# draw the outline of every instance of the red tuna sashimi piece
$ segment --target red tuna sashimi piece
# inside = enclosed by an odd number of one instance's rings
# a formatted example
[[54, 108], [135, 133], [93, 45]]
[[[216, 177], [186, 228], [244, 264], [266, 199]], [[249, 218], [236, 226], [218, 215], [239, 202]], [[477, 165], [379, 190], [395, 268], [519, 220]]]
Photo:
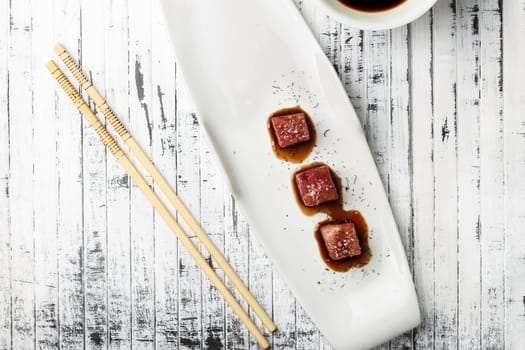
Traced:
[[302, 201], [305, 206], [310, 207], [316, 206], [323, 203], [336, 200], [339, 198], [329, 167], [325, 165], [321, 165], [300, 172], [295, 175], [295, 179], [298, 191]]
[[278, 145], [282, 148], [284, 148], [303, 142], [310, 140], [310, 134], [306, 120], [306, 117], [304, 113], [289, 114], [291, 115], [276, 116], [271, 118], [272, 127], [277, 140]]
[[320, 228], [323, 239], [329, 255], [331, 259], [336, 260], [342, 259], [344, 258], [357, 256], [361, 254], [361, 249], [355, 228], [354, 223], [345, 223], [343, 224], [331, 224], [325, 225]]

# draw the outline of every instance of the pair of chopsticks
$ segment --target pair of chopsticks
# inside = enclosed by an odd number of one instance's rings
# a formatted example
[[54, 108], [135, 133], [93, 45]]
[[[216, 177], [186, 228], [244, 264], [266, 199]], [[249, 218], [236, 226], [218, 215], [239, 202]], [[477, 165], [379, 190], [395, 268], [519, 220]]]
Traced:
[[[112, 153], [172, 230], [194, 259], [262, 348], [267, 349], [270, 345], [268, 341], [217, 274], [210, 266], [188, 235], [182, 228], [169, 210], [135, 166], [88, 105], [80, 94], [53, 60], [45, 65], [56, 80]], [[137, 159], [172, 205], [199, 239], [206, 249], [260, 319], [265, 327], [271, 332], [276, 331], [276, 326], [211, 240], [181, 201], [155, 166], [111, 109], [107, 103], [62, 45], [57, 44], [54, 50], [121, 139], [128, 147], [132, 155]]]

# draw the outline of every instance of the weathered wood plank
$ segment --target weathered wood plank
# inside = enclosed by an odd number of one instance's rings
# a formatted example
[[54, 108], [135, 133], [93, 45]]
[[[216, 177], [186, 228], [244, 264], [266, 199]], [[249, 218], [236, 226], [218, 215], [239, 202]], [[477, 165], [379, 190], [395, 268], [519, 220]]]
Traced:
[[434, 196], [435, 206], [434, 219], [435, 223], [434, 236], [434, 279], [439, 282], [434, 285], [435, 321], [434, 327], [435, 337], [435, 349], [449, 349], [457, 346], [458, 342], [457, 324], [458, 302], [457, 250], [458, 240], [458, 221], [457, 208], [458, 200], [457, 159], [456, 78], [457, 74], [456, 65], [457, 61], [456, 38], [456, 1], [439, 1], [434, 8], [433, 27], [433, 88], [434, 114], [433, 119], [434, 141]]
[[457, 297], [458, 309], [457, 331], [458, 335], [458, 347], [467, 349], [480, 349], [481, 312], [480, 279], [481, 254], [480, 235], [480, 161], [480, 88], [479, 84], [481, 71], [480, 63], [479, 0], [468, 0], [457, 3], [458, 18], [457, 31], [457, 135], [458, 209], [457, 237], [458, 253], [458, 293]]
[[[201, 134], [199, 147], [200, 151], [201, 171], [200, 196], [201, 200], [200, 205], [201, 225], [205, 232], [209, 235], [216, 246], [222, 251], [224, 246], [224, 204], [223, 200], [224, 196], [223, 191], [224, 182], [218, 173], [218, 170], [210, 152], [209, 145]], [[202, 318], [202, 330], [203, 342], [202, 346], [204, 349], [217, 350], [224, 348], [225, 330], [225, 308], [227, 307], [224, 300], [216, 289], [211, 283], [207, 277], [203, 277], [202, 284], [202, 307], [203, 311]], [[207, 252], [203, 250], [203, 253], [219, 276], [223, 277], [223, 273], [211, 258]]]
[[295, 298], [285, 283], [279, 275], [274, 273], [272, 281], [272, 300], [273, 310], [272, 314], [274, 322], [278, 327], [277, 331], [273, 333], [273, 339], [272, 348], [279, 349], [296, 349], [297, 344], [296, 327], [296, 302]]
[[[389, 31], [366, 31], [364, 35], [364, 80], [365, 88], [364, 92], [365, 96], [364, 127], [368, 143], [386, 191], [389, 189], [389, 175], [388, 171], [389, 157], [389, 140], [391, 112], [390, 81], [390, 35]], [[388, 344], [384, 344], [375, 349], [388, 349]]]
[[[107, 161], [107, 268], [108, 328], [108, 344], [111, 349], [129, 349], [131, 345], [131, 308], [130, 213], [130, 182], [127, 174], [113, 156], [108, 156]], [[105, 29], [105, 55], [106, 69], [105, 73], [106, 99], [116, 114], [124, 124], [129, 125], [129, 96], [128, 73], [129, 69], [128, 52], [128, 9], [126, 0], [106, 1]]]
[[43, 66], [45, 62], [43, 56], [53, 57], [52, 48], [54, 43], [53, 32], [49, 30], [54, 24], [53, 8], [42, 2], [32, 2], [32, 64], [33, 80], [32, 84], [34, 120], [34, 206], [35, 272], [36, 289], [35, 294], [35, 347], [41, 349], [58, 349], [58, 273], [57, 210], [57, 203], [58, 185], [56, 161], [56, 149], [55, 82]]
[[505, 191], [504, 196], [505, 215], [504, 244], [505, 312], [505, 329], [504, 337], [506, 349], [514, 349], [523, 348], [525, 341], [525, 272], [524, 264], [525, 253], [525, 241], [523, 237], [523, 229], [525, 225], [525, 182], [523, 176], [525, 172], [525, 120], [523, 116], [523, 111], [525, 107], [525, 86], [523, 78], [525, 74], [525, 47], [520, 44], [525, 36], [525, 10], [523, 1], [503, 1], [503, 43], [504, 133]]
[[[107, 347], [108, 338], [107, 331], [107, 279], [107, 246], [106, 177], [106, 147], [88, 123], [83, 123], [83, 172], [84, 230], [84, 284], [85, 293], [84, 297], [85, 313], [85, 349], [98, 349]], [[105, 93], [105, 55], [104, 34], [105, 10], [103, 1], [82, 0], [81, 4], [82, 14], [81, 28], [82, 36], [82, 64], [86, 73], [100, 92]], [[105, 119], [102, 114], [98, 113], [100, 120], [105, 124]], [[91, 108], [95, 108], [94, 103], [90, 102]]]
[[[82, 118], [70, 100], [59, 87], [56, 87], [57, 111], [57, 147], [58, 169], [58, 238], [59, 254], [58, 258], [59, 282], [59, 346], [65, 349], [77, 349], [84, 346], [84, 306], [83, 261], [83, 228], [82, 183], [83, 179], [82, 166]], [[81, 38], [80, 25], [80, 1], [58, 0], [55, 4], [55, 38], [60, 42], [76, 57], [80, 57], [80, 42]]]
[[[254, 236], [249, 230], [248, 233], [248, 264], [249, 268], [248, 275], [248, 286], [253, 295], [259, 302], [262, 307], [270, 314], [272, 311], [272, 299], [276, 297], [274, 290], [272, 287], [273, 275], [270, 262], [264, 251]], [[272, 339], [272, 336], [262, 324], [254, 312], [250, 308], [250, 315], [252, 319], [254, 319], [258, 327], [265, 335], [268, 339]], [[260, 348], [254, 339], [251, 336], [249, 349], [258, 349]], [[277, 330], [274, 334], [284, 331], [282, 328]], [[280, 327], [275, 318], [274, 322]], [[277, 311], [273, 308], [273, 314]]]
[[390, 31], [390, 90], [391, 116], [389, 136], [389, 184], [388, 193], [401, 238], [404, 244], [408, 260], [412, 261], [411, 202], [411, 171], [410, 167], [411, 153], [411, 141], [410, 128], [411, 122], [410, 105], [408, 34], [408, 27], [404, 26]]
[[20, 349], [30, 349], [34, 347], [34, 337], [35, 333], [34, 324], [34, 252], [33, 199], [33, 123], [32, 94], [30, 89], [32, 76], [31, 57], [31, 6], [30, 1], [11, 2], [10, 18], [9, 83], [9, 120], [10, 142], [10, 177], [11, 249], [11, 262], [14, 267], [11, 277], [12, 337], [13, 347]]
[[[225, 246], [224, 227], [224, 182], [220, 175], [210, 150], [210, 145], [201, 133], [199, 138], [200, 160], [200, 208], [201, 226], [221, 252]], [[202, 283], [202, 334], [203, 342], [201, 346], [204, 349], [217, 350], [224, 348], [224, 344], [226, 328], [225, 321], [225, 308], [230, 308], [225, 303], [220, 294], [207, 278], [203, 276]], [[222, 277], [224, 275], [211, 258], [207, 252], [203, 251], [204, 256], [208, 259], [215, 271]], [[236, 295], [238, 301], [240, 296]]]
[[[249, 249], [247, 224], [238, 212], [235, 205], [236, 203], [229, 191], [224, 191], [224, 195], [223, 199], [224, 205], [224, 229], [225, 235], [224, 240], [225, 250], [225, 254], [229, 263], [238, 274], [241, 279], [247, 283], [248, 279], [249, 264], [248, 253]], [[249, 336], [248, 332], [236, 314], [228, 307], [226, 307], [225, 314], [226, 319], [225, 324], [226, 330], [225, 349], [240, 350], [247, 349], [249, 345]], [[247, 305], [244, 300], [238, 298], [241, 305], [246, 309]], [[232, 290], [233, 286], [227, 279], [227, 286]], [[271, 308], [266, 310], [271, 313]], [[233, 294], [238, 296], [238, 292]], [[248, 284], [250, 290], [253, 292]]]
[[321, 340], [321, 336], [319, 331], [314, 324], [306, 312], [298, 302], [296, 306], [297, 320], [297, 349], [307, 349], [316, 350], [319, 348], [319, 344]]
[[[175, 188], [176, 178], [176, 112], [175, 65], [172, 50], [166, 50], [167, 37], [159, 2], [152, 2], [152, 42], [151, 46], [152, 62], [153, 95], [152, 102], [153, 142], [153, 161], [169, 183]], [[177, 282], [178, 272], [177, 239], [159, 215], [155, 215], [155, 259], [156, 345], [156, 349], [172, 349], [177, 347], [178, 335], [178, 286]]]
[[[131, 291], [132, 305], [132, 347], [140, 349], [153, 349], [155, 342], [155, 311], [154, 268], [155, 264], [154, 245], [154, 210], [138, 188], [133, 184], [131, 190], [131, 274], [132, 287]], [[129, 78], [129, 83], [131, 87], [129, 100], [130, 118], [130, 129], [137, 141], [148, 155], [151, 155], [152, 137], [152, 103], [153, 97], [151, 67], [151, 2], [137, 2], [133, 1], [128, 3], [129, 57], [130, 61]]]
[[505, 346], [504, 335], [505, 324], [504, 273], [505, 212], [504, 189], [505, 178], [504, 173], [503, 95], [502, 38], [502, 2], [495, 0], [480, 2], [481, 70], [481, 90], [480, 107], [482, 112], [480, 149], [481, 157], [480, 181], [481, 195], [481, 255], [482, 259], [480, 280], [481, 284], [481, 349], [493, 349]]
[[422, 316], [422, 323], [414, 332], [414, 347], [422, 349], [431, 348], [434, 342], [434, 327], [435, 303], [434, 291], [435, 287], [434, 272], [434, 197], [434, 168], [433, 161], [434, 157], [433, 140], [435, 133], [433, 126], [433, 99], [432, 92], [433, 80], [432, 69], [433, 65], [432, 30], [433, 12], [429, 12], [410, 25], [411, 58], [410, 62], [411, 82], [410, 86], [411, 104], [411, 136], [412, 146], [411, 150], [412, 164], [412, 195], [413, 211], [412, 228], [414, 237], [413, 258], [413, 270], [415, 284]]
[[[411, 123], [410, 107], [408, 27], [404, 26], [390, 31], [390, 101], [391, 105], [389, 131], [389, 151], [388, 170], [389, 182], [388, 193], [393, 212], [410, 266], [413, 254], [412, 209], [412, 184], [411, 161], [411, 137], [410, 133]], [[412, 349], [412, 330], [390, 342], [390, 349]]]
[[389, 157], [388, 150], [390, 146], [388, 143], [389, 135], [390, 113], [391, 108], [390, 103], [390, 53], [389, 51], [390, 39], [389, 31], [367, 31], [364, 38], [365, 56], [364, 60], [365, 70], [364, 77], [365, 81], [366, 111], [365, 131], [369, 145], [384, 186], [387, 191], [389, 187], [388, 167]]
[[366, 114], [364, 77], [364, 54], [363, 49], [364, 31], [349, 27], [343, 25], [341, 33], [341, 66], [340, 75], [342, 82], [356, 112], [356, 113], [364, 127]]
[[0, 119], [0, 264], [3, 268], [0, 271], [0, 350], [6, 350], [11, 348], [11, 317], [12, 313], [11, 304], [11, 242], [10, 219], [9, 194], [9, 176], [10, 172], [9, 167], [10, 147], [9, 108], [8, 53], [10, 37], [9, 32], [10, 27], [9, 20], [9, 2], [5, 1], [0, 3], [0, 13], [4, 14], [0, 19], [0, 83], [0, 115], [5, 116]]
[[341, 45], [341, 24], [333, 19], [317, 11], [317, 13], [314, 32], [318, 32], [318, 39], [321, 46], [326, 55], [332, 63], [332, 64], [338, 75], [340, 71]]
[[[185, 86], [180, 77], [180, 71], [177, 70], [176, 94], [177, 102], [177, 118], [176, 122], [177, 138], [177, 192], [180, 198], [198, 221], [200, 217], [200, 198], [198, 194], [200, 190], [200, 147], [198, 123]], [[179, 279], [178, 283], [179, 289], [179, 334], [178, 345], [180, 349], [200, 349], [202, 340], [202, 299], [201, 288], [202, 278], [200, 270], [189, 253], [180, 243], [178, 247], [179, 265]], [[187, 225], [181, 225], [187, 230]]]

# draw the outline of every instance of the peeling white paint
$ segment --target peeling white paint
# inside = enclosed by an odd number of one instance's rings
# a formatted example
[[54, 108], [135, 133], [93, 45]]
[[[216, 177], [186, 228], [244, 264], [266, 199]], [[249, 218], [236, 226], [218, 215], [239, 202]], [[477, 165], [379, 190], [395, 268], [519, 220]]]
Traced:
[[[157, 2], [65, 0], [46, 2], [22, 0], [0, 3], [0, 33], [0, 193], [0, 349], [57, 348], [257, 349], [248, 333], [128, 178], [80, 117], [43, 68], [55, 41], [61, 41], [81, 63], [115, 110], [204, 227], [280, 328], [270, 338], [275, 349], [331, 349], [274, 270], [261, 247], [252, 239], [249, 226], [237, 210], [195, 121], [195, 112], [168, 44]], [[409, 26], [387, 31], [365, 32], [345, 26], [325, 16], [312, 1], [295, 1], [339, 74], [362, 123], [392, 205], [413, 272], [423, 315], [422, 325], [379, 349], [476, 349], [495, 348], [517, 349], [525, 347], [525, 264], [524, 216], [525, 201], [525, 98], [524, 67], [525, 7], [522, 1], [440, 0], [434, 9]]]

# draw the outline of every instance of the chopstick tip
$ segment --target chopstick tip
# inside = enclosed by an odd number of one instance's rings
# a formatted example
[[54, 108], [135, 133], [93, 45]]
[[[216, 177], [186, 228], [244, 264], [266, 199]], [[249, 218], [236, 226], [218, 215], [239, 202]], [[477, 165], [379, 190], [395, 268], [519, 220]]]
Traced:
[[52, 73], [55, 72], [58, 68], [57, 63], [52, 60], [51, 60], [46, 64], [46, 68]]
[[59, 55], [66, 51], [65, 47], [61, 44], [60, 43], [56, 43], [54, 47], [54, 49], [55, 53]]

